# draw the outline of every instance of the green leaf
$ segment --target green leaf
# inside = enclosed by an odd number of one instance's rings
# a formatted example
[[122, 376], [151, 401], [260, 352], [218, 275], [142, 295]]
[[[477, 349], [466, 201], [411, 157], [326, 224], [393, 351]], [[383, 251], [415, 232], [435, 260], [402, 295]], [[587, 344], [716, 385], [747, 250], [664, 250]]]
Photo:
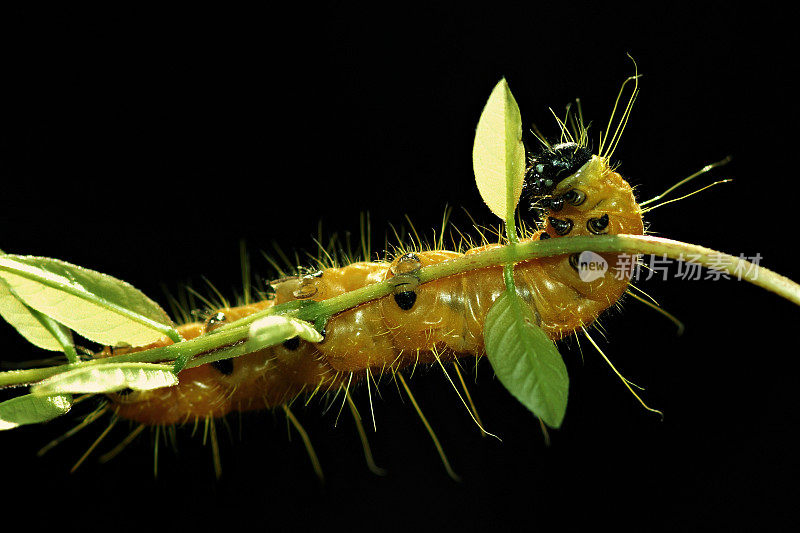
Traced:
[[254, 350], [261, 349], [270, 346], [276, 345], [288, 339], [298, 336], [302, 339], [311, 342], [322, 342], [323, 336], [309, 323], [298, 319], [277, 315], [265, 317], [254, 322], [250, 325], [248, 345], [252, 346]]
[[102, 344], [114, 346], [120, 344], [139, 346], [154, 342], [166, 335], [177, 341], [179, 337], [170, 318], [162, 308], [130, 284], [104, 274], [51, 258], [11, 255], [2, 255], [0, 259], [0, 278], [4, 279], [16, 297], [28, 306], [65, 325], [89, 339]]
[[484, 327], [484, 340], [488, 357], [497, 376], [510, 393], [549, 426], [555, 428], [560, 427], [566, 410], [569, 381], [565, 365], [555, 345], [541, 328], [536, 325], [534, 316], [528, 305], [516, 293], [506, 291], [493, 305], [487, 314]]
[[61, 324], [24, 304], [13, 292], [6, 282], [0, 277], [0, 315], [31, 343], [40, 348], [55, 351], [63, 351], [68, 347], [73, 346], [70, 330]]
[[482, 113], [477, 126], [473, 149], [473, 167], [476, 183], [483, 199], [492, 212], [504, 220], [513, 222], [514, 211], [522, 190], [526, 163], [524, 146], [522, 142], [522, 123], [519, 108], [504, 77], [494, 88]]
[[65, 393], [107, 393], [129, 388], [135, 390], [147, 390], [173, 386], [178, 384], [178, 377], [172, 371], [172, 366], [168, 365], [144, 363], [114, 363], [99, 365], [81, 365], [77, 368], [48, 378], [31, 387], [31, 392], [36, 396], [44, 396]]
[[[242, 349], [232, 350], [237, 353], [228, 357], [232, 357], [253, 352], [279, 344], [288, 339], [296, 337], [312, 342], [321, 342], [324, 338], [314, 327], [311, 323], [296, 318], [279, 315], [272, 315], [256, 320], [249, 325], [246, 342], [238, 347]], [[190, 351], [178, 357], [172, 367], [174, 373], [180, 373], [195, 354]], [[223, 331], [215, 331], [209, 334], [207, 338], [212, 338]]]
[[[40, 348], [55, 351], [67, 351], [77, 359], [74, 349], [71, 332], [68, 328], [24, 304], [13, 292], [4, 280], [0, 277], [0, 315], [31, 343]], [[4, 251], [0, 250], [0, 255], [4, 255]]]
[[43, 397], [37, 397], [30, 394], [6, 400], [0, 404], [0, 430], [12, 429], [21, 425], [39, 423], [47, 421], [67, 413], [71, 409], [72, 401], [70, 395], [62, 395]]

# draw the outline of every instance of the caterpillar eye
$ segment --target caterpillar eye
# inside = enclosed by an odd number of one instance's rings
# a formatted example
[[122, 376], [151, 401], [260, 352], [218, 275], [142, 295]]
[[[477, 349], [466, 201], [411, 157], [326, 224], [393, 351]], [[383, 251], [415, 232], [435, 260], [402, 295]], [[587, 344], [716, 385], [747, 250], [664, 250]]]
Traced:
[[559, 236], [563, 236], [567, 234], [572, 230], [573, 226], [573, 222], [571, 219], [567, 218], [563, 220], [552, 217], [548, 217], [549, 222]]
[[583, 192], [576, 189], [571, 189], [562, 196], [567, 202], [574, 206], [578, 206], [584, 203], [586, 199], [586, 194]]
[[604, 233], [608, 225], [610, 220], [608, 214], [605, 214], [598, 218], [590, 218], [587, 222], [587, 229], [592, 233], [598, 235]]

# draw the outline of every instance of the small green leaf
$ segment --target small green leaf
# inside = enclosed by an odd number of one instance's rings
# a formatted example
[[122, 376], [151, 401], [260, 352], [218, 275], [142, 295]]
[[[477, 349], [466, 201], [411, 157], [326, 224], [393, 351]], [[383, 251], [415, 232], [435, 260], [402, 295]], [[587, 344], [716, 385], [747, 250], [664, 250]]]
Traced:
[[492, 306], [485, 319], [484, 338], [487, 355], [498, 378], [509, 391], [514, 396], [546, 424], [554, 428], [560, 427], [566, 410], [569, 382], [566, 367], [555, 345], [541, 328], [536, 325], [534, 316], [526, 302], [515, 293], [506, 291]]
[[107, 393], [129, 388], [135, 390], [147, 390], [173, 386], [178, 384], [178, 377], [172, 371], [172, 366], [168, 365], [144, 363], [115, 363], [99, 365], [82, 365], [75, 369], [48, 378], [31, 387], [31, 392], [37, 396], [44, 396], [65, 393]]
[[255, 349], [261, 349], [270, 346], [276, 345], [288, 339], [298, 336], [302, 339], [311, 342], [322, 342], [323, 336], [309, 323], [298, 319], [277, 315], [265, 317], [254, 322], [250, 325], [248, 345], [252, 344]]
[[482, 198], [492, 212], [504, 220], [513, 220], [514, 212], [522, 190], [526, 163], [524, 146], [522, 142], [522, 123], [519, 108], [504, 77], [494, 88], [482, 113], [477, 126], [473, 149], [473, 168], [477, 185]]
[[93, 341], [110, 346], [121, 344], [140, 346], [154, 342], [166, 335], [178, 341], [178, 335], [170, 318], [157, 304], [131, 285], [107, 275], [54, 259], [30, 256], [4, 255], [0, 257], [0, 278], [4, 279], [16, 297], [28, 306], [61, 323]]
[[[314, 327], [311, 323], [298, 319], [281, 315], [271, 315], [257, 320], [251, 323], [248, 328], [248, 333], [245, 343], [239, 346], [234, 355], [228, 357], [233, 357], [247, 353], [251, 353], [265, 348], [279, 344], [286, 340], [296, 337], [312, 342], [321, 342], [324, 338]], [[194, 355], [190, 352], [178, 357], [172, 367], [174, 372], [179, 373]], [[212, 338], [220, 333], [213, 331], [207, 338]]]
[[12, 429], [21, 425], [41, 423], [65, 414], [70, 410], [73, 401], [69, 395], [62, 395], [43, 397], [37, 397], [29, 394], [6, 400], [0, 404], [0, 430]]

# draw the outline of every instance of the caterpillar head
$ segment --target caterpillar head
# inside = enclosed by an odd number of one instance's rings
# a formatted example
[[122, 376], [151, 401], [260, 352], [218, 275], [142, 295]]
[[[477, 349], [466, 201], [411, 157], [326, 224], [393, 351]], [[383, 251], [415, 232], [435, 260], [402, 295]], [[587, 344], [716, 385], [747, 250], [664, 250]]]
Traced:
[[569, 142], [553, 146], [530, 158], [525, 180], [525, 191], [531, 200], [531, 209], [541, 214], [545, 224], [540, 238], [545, 238], [570, 235], [592, 235], [626, 233], [631, 234], [642, 234], [644, 229], [641, 210], [634, 197], [632, 189], [625, 179], [610, 168], [607, 158], [592, 154], [586, 147], [573, 142]]
[[592, 154], [588, 149], [573, 142], [569, 142], [555, 145], [530, 158], [525, 178], [525, 191], [533, 197], [542, 197], [551, 193], [561, 180], [573, 174], [592, 158]]

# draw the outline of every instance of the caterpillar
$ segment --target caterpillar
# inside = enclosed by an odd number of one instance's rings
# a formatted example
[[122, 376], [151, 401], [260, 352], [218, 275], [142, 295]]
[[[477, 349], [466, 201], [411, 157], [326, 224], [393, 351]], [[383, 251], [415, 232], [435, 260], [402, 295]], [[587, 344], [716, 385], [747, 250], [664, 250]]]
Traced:
[[[274, 280], [269, 285], [269, 297], [259, 302], [212, 309], [207, 320], [187, 323], [175, 328], [176, 335], [138, 346], [109, 346], [91, 356], [93, 362], [135, 360], [136, 355], [204, 338], [214, 340], [242, 325], [254, 326], [253, 317], [269, 316], [277, 308], [297, 311], [300, 319], [304, 310], [383, 284], [391, 290], [315, 320], [316, 334], [296, 332], [267, 347], [248, 351], [245, 338], [231, 339], [191, 355], [183, 364], [200, 355], [214, 360], [178, 369], [179, 382], [157, 387], [125, 387], [118, 385], [100, 392], [106, 398], [105, 411], [113, 413], [113, 420], [127, 420], [137, 423], [132, 439], [148, 426], [163, 427], [205, 421], [215, 443], [213, 420], [237, 411], [282, 408], [301, 433], [319, 471], [306, 435], [288, 408], [295, 399], [325, 393], [343, 396], [343, 402], [350, 402], [350, 388], [360, 382], [369, 387], [377, 375], [390, 374], [409, 392], [401, 371], [419, 364], [442, 364], [464, 356], [482, 356], [486, 350], [487, 316], [511, 285], [532, 318], [525, 323], [553, 341], [586, 331], [604, 311], [616, 304], [627, 290], [633, 264], [620, 261], [622, 251], [597, 251], [610, 269], [606, 275], [588, 281], [581, 276], [580, 255], [575, 251], [510, 261], [502, 256], [509, 244], [522, 247], [565, 240], [620, 235], [644, 236], [643, 210], [626, 180], [612, 167], [611, 158], [620, 128], [597, 154], [590, 152], [582, 124], [571, 135], [564, 125], [560, 141], [526, 153], [521, 187], [533, 210], [542, 214], [540, 227], [508, 240], [467, 248], [463, 253], [441, 249], [402, 252], [390, 261], [361, 261]], [[28, 302], [13, 282], [28, 267], [38, 266], [21, 257], [9, 256], [5, 279], [15, 289], [10, 293], [46, 316], [49, 308]], [[422, 271], [457, 265], [461, 270], [427, 280]], [[243, 349], [235, 358], [217, 357], [219, 351]], [[625, 122], [636, 93], [635, 89], [621, 120]], [[215, 470], [220, 473], [219, 456], [215, 450]]]
[[[446, 250], [408, 252], [389, 262], [358, 262], [339, 268], [331, 268], [274, 283], [275, 297], [255, 304], [215, 310], [205, 323], [194, 322], [177, 328], [185, 340], [212, 332], [220, 323], [238, 320], [276, 304], [306, 300], [322, 301], [377, 282], [401, 278], [393, 294], [337, 314], [326, 323], [323, 342], [307, 342], [295, 336], [280, 345], [233, 359], [228, 359], [185, 370], [179, 386], [110, 396], [114, 411], [119, 417], [147, 424], [180, 424], [211, 416], [218, 417], [236, 411], [277, 407], [310, 390], [330, 391], [362, 380], [370, 373], [396, 372], [410, 365], [484, 353], [482, 328], [489, 308], [504, 290], [501, 267], [478, 269], [416, 286], [413, 273], [423, 267], [502, 246], [496, 243], [469, 249], [463, 254]], [[642, 235], [642, 215], [630, 187], [619, 174], [611, 170], [607, 160], [574, 143], [564, 143], [531, 157], [528, 173], [529, 187], [536, 198], [547, 196], [546, 225], [529, 236], [530, 241], [550, 237], [625, 233]], [[519, 290], [536, 314], [538, 323], [551, 339], [560, 339], [590, 325], [604, 310], [616, 303], [628, 287], [628, 276], [616, 274], [589, 282], [581, 281], [576, 264], [576, 255], [521, 262], [515, 268]], [[617, 265], [615, 254], [606, 254], [609, 264]], [[172, 343], [167, 339], [142, 350]]]

